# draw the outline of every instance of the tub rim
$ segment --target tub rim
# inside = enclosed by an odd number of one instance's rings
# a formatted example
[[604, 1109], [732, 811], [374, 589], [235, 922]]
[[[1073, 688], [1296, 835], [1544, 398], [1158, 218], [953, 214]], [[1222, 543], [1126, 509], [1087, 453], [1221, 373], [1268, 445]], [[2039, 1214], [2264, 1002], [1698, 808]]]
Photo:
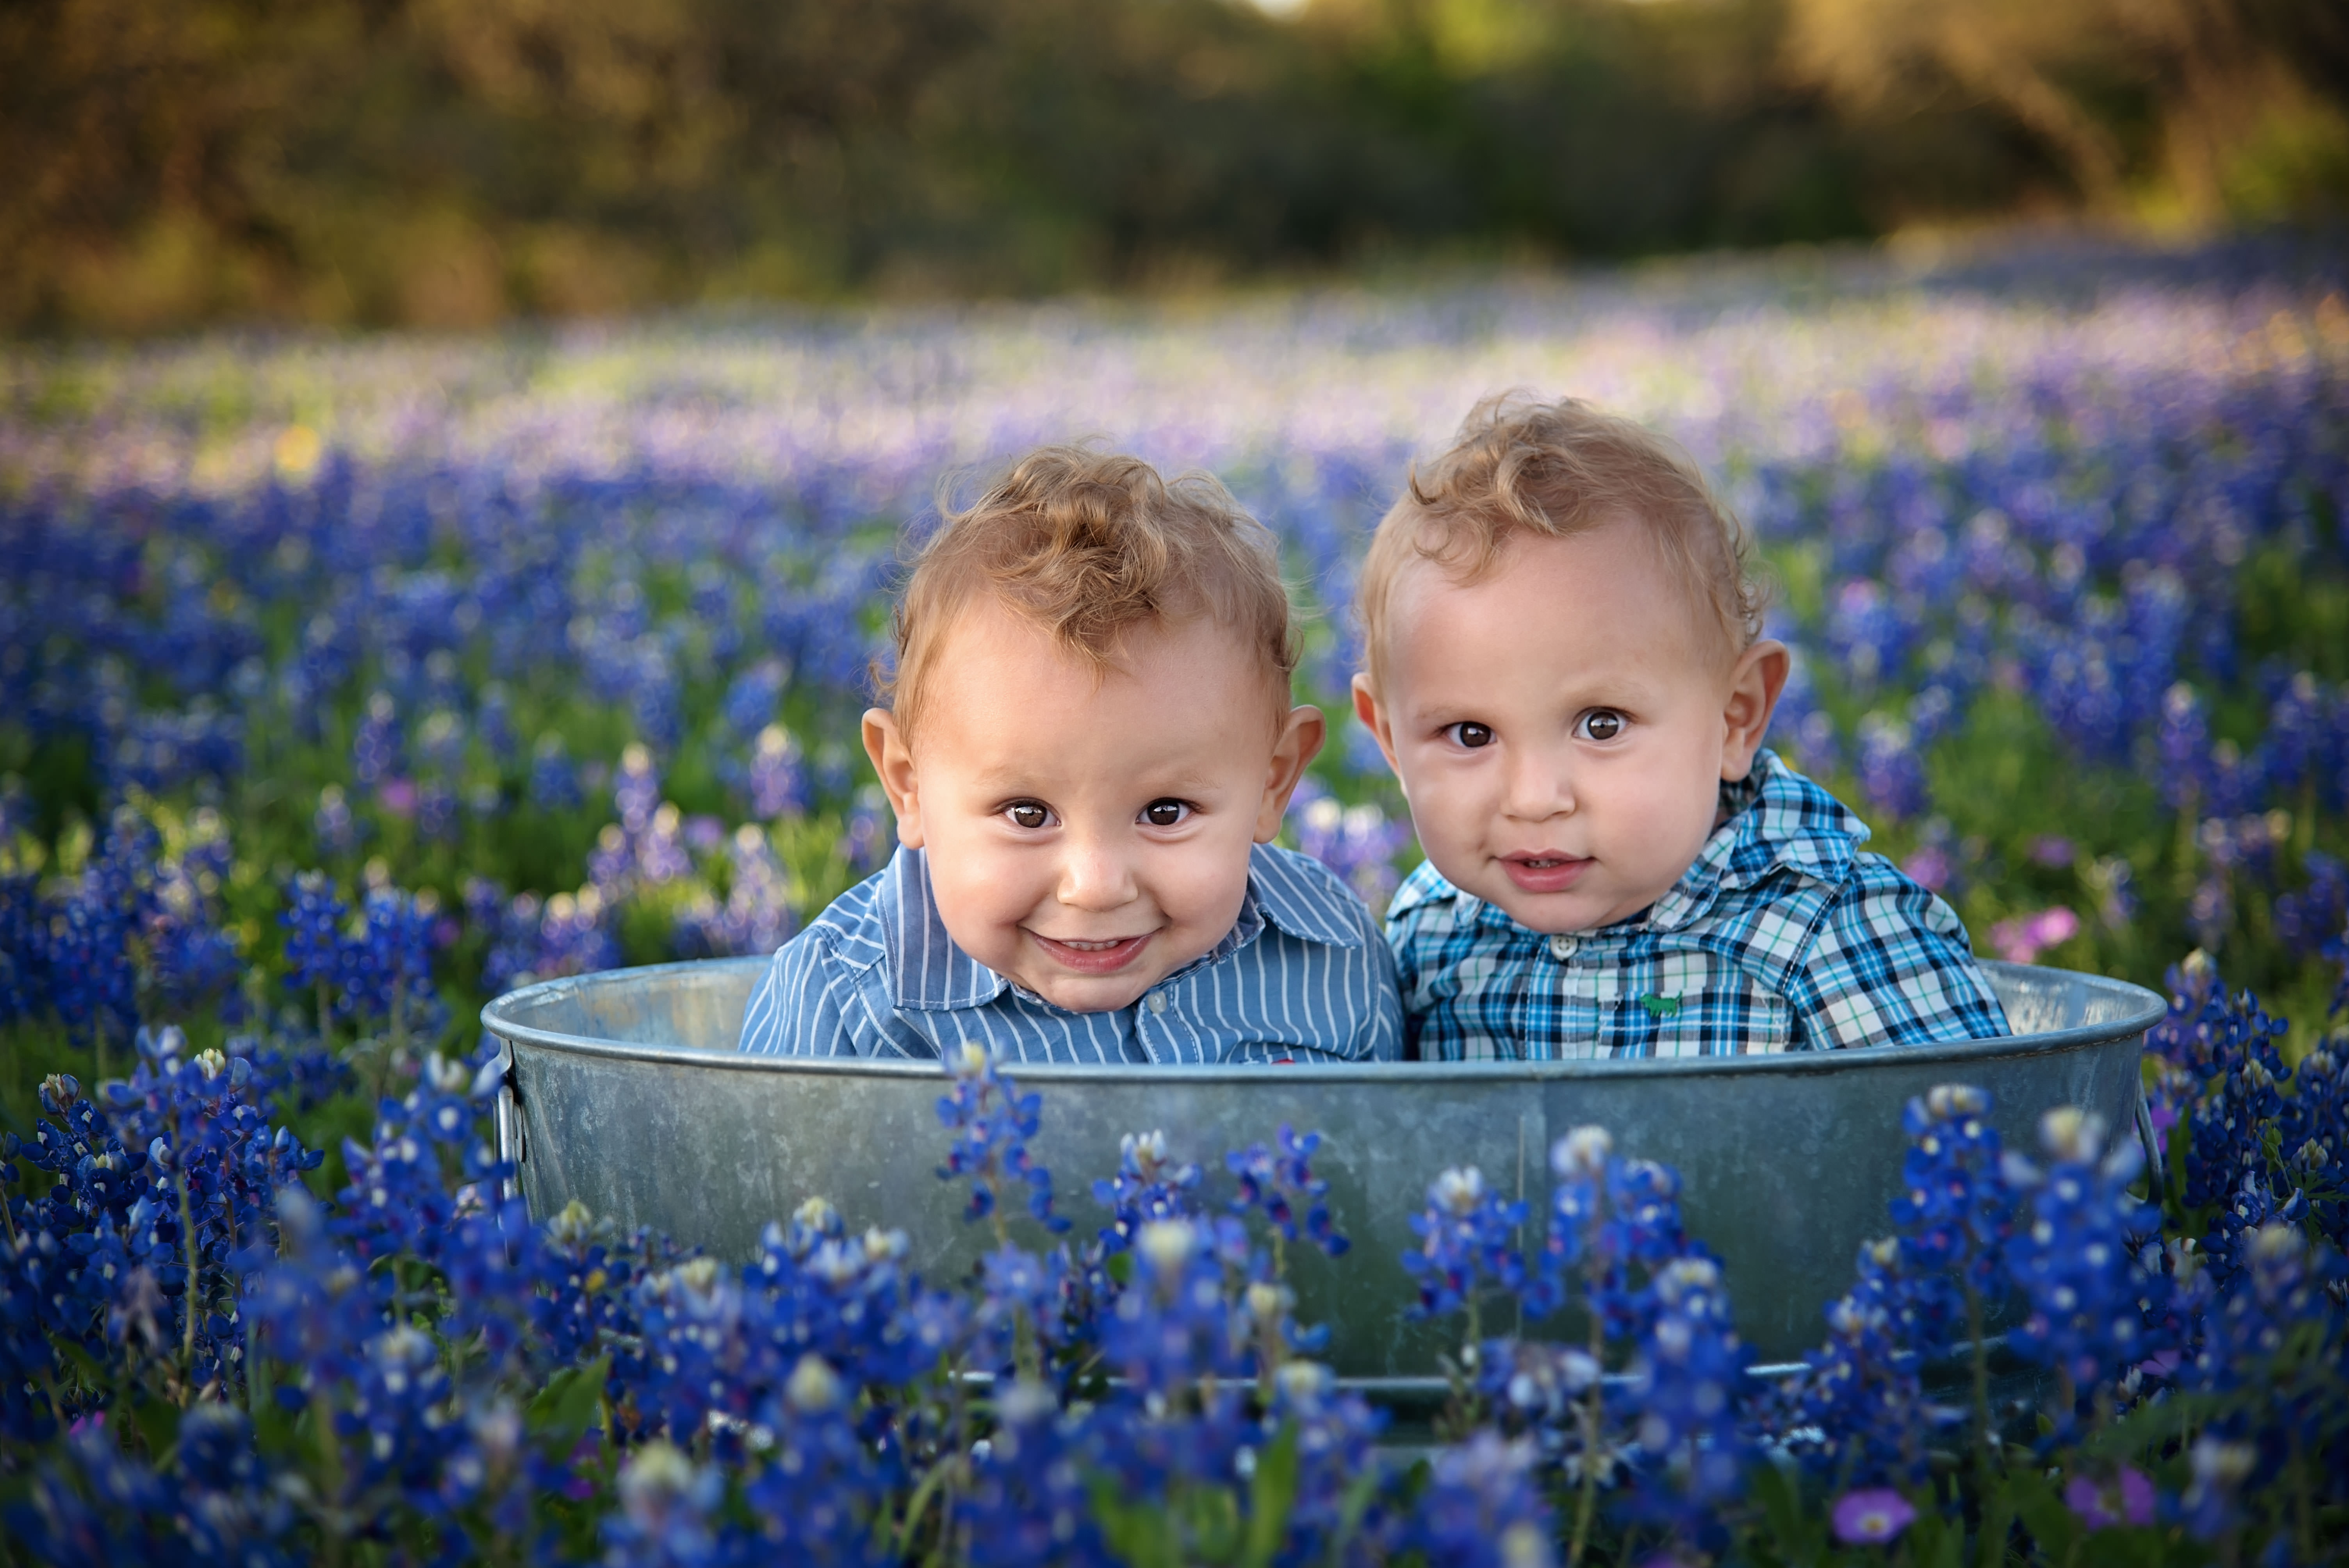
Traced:
[[[2131, 982], [2100, 975], [1994, 960], [1978, 960], [1984, 970], [2076, 982], [2135, 1007], [2109, 1021], [2035, 1034], [1935, 1043], [1718, 1057], [1601, 1058], [1526, 1061], [1325, 1063], [1303, 1068], [1318, 1079], [1333, 1082], [1544, 1081], [1583, 1078], [1668, 1078], [1746, 1073], [1822, 1074], [1882, 1064], [1940, 1065], [2054, 1054], [2144, 1034], [2167, 1015], [2169, 1006], [2158, 994]], [[941, 1067], [935, 1059], [795, 1057], [611, 1040], [539, 1028], [510, 1016], [541, 999], [658, 975], [720, 969], [764, 969], [771, 956], [752, 956], [633, 966], [549, 979], [506, 992], [481, 1007], [481, 1026], [511, 1048], [518, 1045], [607, 1059], [740, 1071], [936, 1079]], [[1030, 1085], [1149, 1081], [1176, 1073], [1185, 1083], [1261, 1082], [1265, 1064], [1075, 1064], [1009, 1063], [1009, 1075]]]

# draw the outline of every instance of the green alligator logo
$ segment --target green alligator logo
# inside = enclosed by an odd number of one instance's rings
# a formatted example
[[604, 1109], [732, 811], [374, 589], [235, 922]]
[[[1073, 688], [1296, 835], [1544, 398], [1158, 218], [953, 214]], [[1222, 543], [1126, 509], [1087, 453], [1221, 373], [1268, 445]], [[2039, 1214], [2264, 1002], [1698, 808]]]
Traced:
[[1669, 996], [1649, 994], [1639, 998], [1640, 1004], [1653, 1018], [1669, 1019], [1676, 1016], [1681, 1011], [1681, 997], [1679, 994]]

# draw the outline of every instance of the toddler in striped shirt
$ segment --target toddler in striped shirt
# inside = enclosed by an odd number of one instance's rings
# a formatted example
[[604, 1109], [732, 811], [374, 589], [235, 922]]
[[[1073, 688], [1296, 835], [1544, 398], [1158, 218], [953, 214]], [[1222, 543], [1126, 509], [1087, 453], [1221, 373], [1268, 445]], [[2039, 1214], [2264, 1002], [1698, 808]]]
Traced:
[[1869, 830], [1837, 799], [1761, 746], [1790, 666], [1785, 645], [1760, 635], [1759, 593], [1746, 573], [1748, 539], [1685, 455], [1657, 435], [1573, 399], [1547, 405], [1508, 397], [1478, 407], [1451, 450], [1413, 474], [1373, 538], [1358, 590], [1369, 669], [1354, 677], [1354, 706], [1401, 779], [1427, 861], [1401, 887], [1386, 915], [1404, 1003], [1406, 1055], [1429, 1060], [1717, 1055], [2002, 1037], [2009, 1026], [1953, 910], [1864, 844]]
[[748, 1006], [740, 1043], [745, 1052], [931, 1057], [974, 1043], [1013, 1061], [1193, 1064], [1391, 1058], [1400, 1054], [1401, 1023], [1391, 956], [1368, 908], [1319, 862], [1272, 845], [1292, 790], [1324, 739], [1323, 715], [1290, 700], [1296, 652], [1273, 540], [1212, 478], [1165, 480], [1139, 459], [1055, 447], [1030, 454], [970, 509], [950, 516], [917, 556], [895, 615], [895, 672], [863, 724], [864, 746], [896, 816], [899, 846], [888, 866], [841, 898], [779, 951]]

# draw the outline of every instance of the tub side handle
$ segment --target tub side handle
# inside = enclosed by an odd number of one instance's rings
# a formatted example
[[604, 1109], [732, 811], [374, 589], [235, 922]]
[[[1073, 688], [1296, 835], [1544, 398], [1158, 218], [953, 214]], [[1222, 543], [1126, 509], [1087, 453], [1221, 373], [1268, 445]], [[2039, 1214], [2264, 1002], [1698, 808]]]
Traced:
[[511, 1042], [500, 1037], [500, 1047], [496, 1061], [501, 1070], [493, 1104], [493, 1120], [497, 1159], [513, 1169], [502, 1182], [503, 1195], [508, 1201], [520, 1197], [519, 1167], [528, 1159], [519, 1104], [514, 1089], [514, 1059]]
[[2134, 1110], [2137, 1134], [2146, 1157], [2150, 1194], [2155, 1203], [2166, 1206], [2168, 1197], [2166, 1152], [2152, 1123], [2140, 1071], [2135, 1086]]

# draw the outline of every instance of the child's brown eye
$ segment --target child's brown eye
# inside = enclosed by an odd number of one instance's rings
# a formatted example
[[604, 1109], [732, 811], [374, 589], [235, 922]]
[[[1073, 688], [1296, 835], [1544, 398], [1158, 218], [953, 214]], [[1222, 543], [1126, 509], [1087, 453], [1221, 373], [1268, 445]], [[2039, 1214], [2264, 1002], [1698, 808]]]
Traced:
[[1625, 724], [1624, 717], [1614, 710], [1595, 710], [1584, 717], [1581, 727], [1585, 737], [1592, 740], [1604, 741], [1614, 739], [1622, 733]]
[[1152, 826], [1165, 828], [1180, 825], [1187, 817], [1191, 809], [1182, 801], [1166, 799], [1152, 802], [1143, 809], [1143, 819]]
[[1454, 738], [1459, 745], [1468, 748], [1479, 748], [1488, 746], [1493, 741], [1493, 733], [1489, 727], [1471, 721], [1458, 724], [1452, 727]]
[[1043, 828], [1050, 820], [1050, 813], [1047, 808], [1037, 802], [1019, 802], [1007, 808], [1007, 813], [1014, 824], [1023, 829], [1034, 830]]

